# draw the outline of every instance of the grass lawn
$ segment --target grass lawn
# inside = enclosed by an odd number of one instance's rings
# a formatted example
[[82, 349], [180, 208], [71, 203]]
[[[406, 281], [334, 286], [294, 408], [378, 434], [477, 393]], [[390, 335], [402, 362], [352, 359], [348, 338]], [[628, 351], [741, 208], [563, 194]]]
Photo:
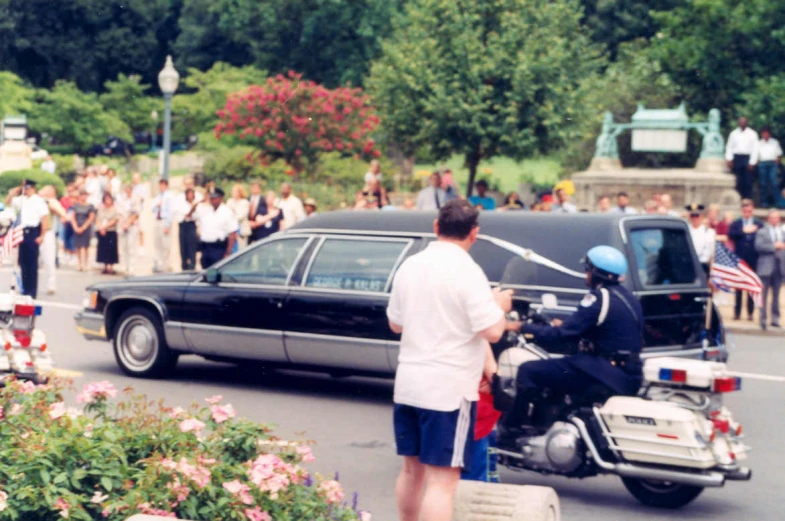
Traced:
[[[559, 180], [562, 168], [558, 160], [552, 157], [545, 157], [529, 159], [518, 162], [506, 157], [500, 157], [492, 160], [480, 162], [477, 178], [485, 178], [493, 188], [497, 183], [499, 190], [505, 193], [516, 190], [521, 183], [530, 183], [535, 186], [551, 186], [556, 184]], [[468, 171], [463, 165], [463, 156], [454, 155], [447, 162], [436, 164], [416, 164], [414, 170], [416, 177], [421, 172], [430, 172], [440, 167], [446, 167], [452, 170], [457, 182], [465, 186], [468, 179]]]

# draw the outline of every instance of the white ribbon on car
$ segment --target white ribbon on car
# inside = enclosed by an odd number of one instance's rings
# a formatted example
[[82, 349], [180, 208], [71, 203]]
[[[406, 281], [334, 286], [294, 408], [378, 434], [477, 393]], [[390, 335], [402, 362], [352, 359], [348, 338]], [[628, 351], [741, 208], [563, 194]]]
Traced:
[[586, 275], [584, 273], [570, 269], [537, 253], [530, 249], [521, 247], [510, 242], [493, 237], [480, 234], [478, 238], [485, 240], [522, 258], [527, 261], [535, 263], [573, 277], [584, 279]]

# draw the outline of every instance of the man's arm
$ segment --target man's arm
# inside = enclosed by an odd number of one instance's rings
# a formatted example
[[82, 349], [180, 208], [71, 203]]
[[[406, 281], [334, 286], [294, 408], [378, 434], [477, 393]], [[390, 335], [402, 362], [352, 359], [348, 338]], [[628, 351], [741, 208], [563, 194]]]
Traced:
[[568, 340], [577, 340], [597, 324], [602, 306], [602, 292], [592, 292], [583, 299], [578, 307], [577, 311], [564, 320], [560, 325], [556, 326], [537, 324], [526, 324], [521, 327], [521, 333], [532, 334], [537, 342], [545, 344], [556, 344]]
[[759, 253], [774, 253], [775, 249], [775, 245], [771, 240], [770, 236], [768, 232], [765, 228], [761, 228], [756, 232], [755, 237], [754, 246], [755, 250]]
[[389, 326], [391, 330], [392, 331], [397, 334], [402, 334], [403, 330], [403, 326], [400, 325], [396, 323], [391, 320], [388, 320]]
[[735, 220], [730, 224], [728, 232], [728, 236], [733, 242], [743, 239], [744, 234], [743, 231], [743, 224], [741, 220]]

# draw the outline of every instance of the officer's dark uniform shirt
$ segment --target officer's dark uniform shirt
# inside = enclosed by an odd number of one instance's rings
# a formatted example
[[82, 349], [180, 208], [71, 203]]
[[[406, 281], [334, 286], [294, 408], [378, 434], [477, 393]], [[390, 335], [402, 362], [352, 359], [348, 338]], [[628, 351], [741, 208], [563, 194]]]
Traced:
[[[621, 351], [640, 353], [642, 346], [643, 313], [639, 301], [625, 288], [618, 284], [611, 287], [591, 289], [581, 301], [576, 312], [564, 320], [562, 325], [556, 327], [538, 324], [529, 324], [522, 326], [521, 333], [534, 335], [535, 342], [542, 345], [559, 344], [584, 339], [591, 342], [594, 347], [594, 354], [580, 353], [566, 358], [573, 366], [597, 378], [620, 394], [633, 394], [638, 390], [640, 383], [640, 365], [634, 364], [623, 370], [609, 363], [608, 358]], [[623, 297], [629, 305], [623, 302]]]

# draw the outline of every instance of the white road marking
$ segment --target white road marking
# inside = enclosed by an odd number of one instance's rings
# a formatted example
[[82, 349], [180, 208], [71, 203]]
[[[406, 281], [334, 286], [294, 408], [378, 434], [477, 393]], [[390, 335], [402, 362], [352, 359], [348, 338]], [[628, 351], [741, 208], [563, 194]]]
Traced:
[[75, 304], [66, 303], [50, 301], [44, 301], [36, 300], [35, 303], [45, 307], [51, 307], [77, 311], [82, 309], [82, 306]]
[[729, 372], [728, 374], [731, 376], [753, 379], [768, 381], [779, 382], [785, 383], [785, 377], [781, 376], [767, 375], [750, 373], [736, 372]]

